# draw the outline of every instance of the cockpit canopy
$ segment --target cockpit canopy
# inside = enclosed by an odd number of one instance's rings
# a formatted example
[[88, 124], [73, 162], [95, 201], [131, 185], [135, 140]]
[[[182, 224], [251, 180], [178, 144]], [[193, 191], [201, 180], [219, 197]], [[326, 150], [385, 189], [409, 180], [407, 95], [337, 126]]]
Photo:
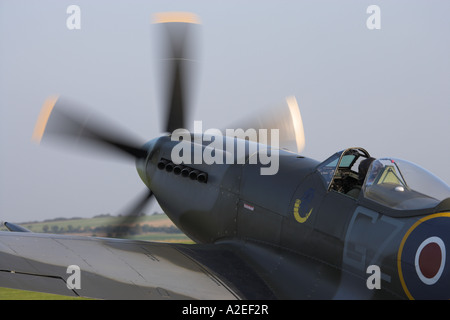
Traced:
[[361, 194], [363, 198], [368, 199], [395, 210], [416, 210], [436, 207], [443, 200], [450, 197], [450, 187], [443, 181], [428, 171], [415, 164], [404, 160], [392, 158], [385, 158], [377, 159], [370, 157], [367, 151], [361, 148], [351, 148], [337, 153], [320, 164], [317, 169], [321, 174], [329, 190], [333, 190], [357, 199]]
[[404, 160], [392, 158], [383, 158], [374, 161], [371, 165], [364, 183], [363, 189], [365, 197], [374, 200], [392, 208], [401, 210], [412, 209], [422, 209], [435, 207], [443, 200], [450, 197], [450, 188], [447, 184], [431, 173], [415, 164]]

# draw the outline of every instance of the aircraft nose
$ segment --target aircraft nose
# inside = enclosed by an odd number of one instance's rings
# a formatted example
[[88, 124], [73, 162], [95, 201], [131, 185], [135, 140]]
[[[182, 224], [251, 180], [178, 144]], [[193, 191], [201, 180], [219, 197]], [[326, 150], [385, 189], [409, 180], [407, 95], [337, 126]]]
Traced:
[[410, 299], [450, 299], [450, 260], [447, 256], [447, 253], [450, 248], [450, 212], [444, 212], [430, 215], [418, 220], [408, 231], [403, 238], [399, 251], [398, 265], [400, 278], [404, 291]]
[[147, 156], [136, 160], [136, 168], [139, 175], [141, 179], [147, 187], [151, 188], [150, 187], [150, 179], [149, 177], [147, 168], [151, 159], [152, 155], [157, 151], [157, 149], [156, 145], [159, 138], [156, 138], [149, 141], [143, 145], [142, 149], [146, 150], [147, 154]]

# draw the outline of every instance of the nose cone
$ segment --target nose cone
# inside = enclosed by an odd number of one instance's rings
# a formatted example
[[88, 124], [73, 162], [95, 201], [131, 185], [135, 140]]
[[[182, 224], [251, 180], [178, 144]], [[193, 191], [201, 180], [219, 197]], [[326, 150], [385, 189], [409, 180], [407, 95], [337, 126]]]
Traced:
[[147, 172], [147, 167], [149, 162], [153, 155], [157, 150], [156, 146], [159, 139], [160, 138], [156, 138], [154, 139], [149, 141], [143, 145], [142, 149], [146, 150], [147, 152], [147, 156], [136, 160], [136, 168], [139, 175], [141, 179], [144, 183], [146, 186], [150, 188], [150, 181], [149, 176]]
[[447, 258], [447, 253], [450, 249], [450, 212], [444, 212], [427, 216], [417, 221], [408, 231], [402, 240], [398, 255], [398, 270], [402, 286], [409, 299], [450, 299], [450, 259]]

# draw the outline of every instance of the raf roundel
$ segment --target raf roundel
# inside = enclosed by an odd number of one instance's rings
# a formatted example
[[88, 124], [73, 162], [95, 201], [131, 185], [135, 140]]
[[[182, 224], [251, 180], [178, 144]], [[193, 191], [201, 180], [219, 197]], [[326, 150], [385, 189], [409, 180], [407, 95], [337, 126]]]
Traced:
[[416, 253], [415, 260], [415, 265], [417, 274], [420, 280], [424, 283], [428, 285], [432, 285], [436, 283], [440, 278], [442, 274], [445, 264], [446, 256], [445, 243], [438, 237], [434, 236], [426, 239], [421, 244], [418, 249]]
[[447, 252], [446, 248], [450, 242], [450, 213], [446, 212], [427, 216], [417, 221], [408, 231], [403, 238], [398, 253], [398, 271], [401, 284], [408, 298], [413, 299], [450, 299], [450, 266], [446, 256]]

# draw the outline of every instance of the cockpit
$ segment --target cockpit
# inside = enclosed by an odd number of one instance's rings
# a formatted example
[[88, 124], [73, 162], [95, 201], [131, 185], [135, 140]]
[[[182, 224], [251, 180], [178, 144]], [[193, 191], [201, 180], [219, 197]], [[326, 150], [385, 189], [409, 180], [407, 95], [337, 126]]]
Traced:
[[450, 198], [450, 187], [443, 181], [428, 171], [408, 161], [392, 158], [386, 158], [376, 159], [371, 157], [367, 151], [361, 148], [351, 148], [335, 154], [319, 165], [317, 169], [329, 190], [335, 191], [356, 199], [362, 197], [376, 202], [386, 207], [396, 210], [415, 210], [435, 207], [445, 199]]
[[362, 187], [369, 166], [372, 159], [367, 151], [361, 148], [352, 148], [337, 153], [332, 156], [319, 165], [317, 170], [320, 172], [329, 190], [333, 190], [357, 198]]

